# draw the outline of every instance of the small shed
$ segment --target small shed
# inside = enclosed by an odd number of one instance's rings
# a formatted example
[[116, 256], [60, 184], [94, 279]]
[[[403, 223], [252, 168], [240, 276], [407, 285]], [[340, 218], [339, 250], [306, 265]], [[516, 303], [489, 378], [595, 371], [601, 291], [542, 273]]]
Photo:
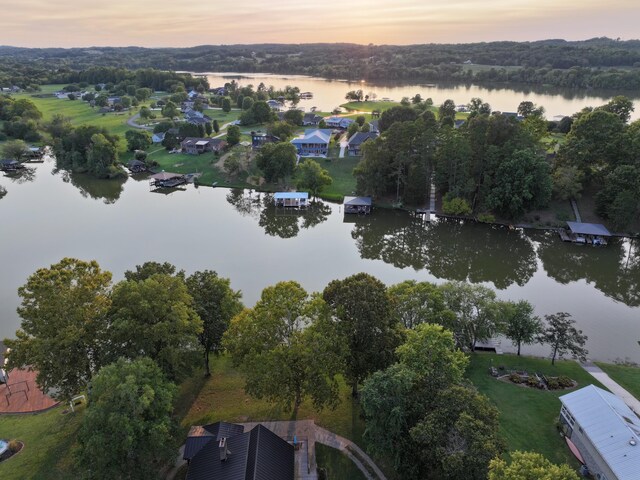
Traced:
[[309, 196], [308, 192], [278, 192], [274, 194], [274, 198], [276, 207], [283, 207], [306, 208], [308, 205]]
[[344, 209], [344, 214], [370, 214], [372, 206], [372, 201], [371, 197], [358, 197], [346, 196], [343, 203]]

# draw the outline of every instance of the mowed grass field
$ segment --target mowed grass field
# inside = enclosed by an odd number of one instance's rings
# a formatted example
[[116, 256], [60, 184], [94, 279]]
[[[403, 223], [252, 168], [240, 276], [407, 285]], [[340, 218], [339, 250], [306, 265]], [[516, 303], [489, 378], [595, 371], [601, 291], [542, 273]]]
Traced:
[[78, 478], [73, 472], [73, 447], [81, 422], [84, 410], [84, 405], [77, 408], [75, 413], [62, 414], [64, 406], [60, 406], [43, 413], [32, 415], [6, 415], [0, 416], [0, 439], [16, 439], [22, 441], [25, 445], [22, 451], [9, 460], [0, 463], [0, 479], [5, 480], [24, 480], [29, 479], [50, 480], [61, 480]]
[[[479, 353], [472, 354], [467, 376], [473, 384], [496, 405], [500, 413], [500, 430], [508, 446], [508, 451], [522, 450], [539, 452], [554, 463], [567, 463], [578, 468], [577, 462], [570, 452], [556, 427], [561, 405], [559, 397], [576, 389], [592, 384], [604, 388], [575, 361], [557, 361], [554, 367], [548, 359]], [[535, 389], [497, 380], [489, 375], [490, 366], [498, 367], [502, 365], [508, 368], [539, 373], [549, 376], [558, 376], [565, 375], [579, 383], [574, 389], [548, 391]]]
[[618, 383], [630, 393], [638, 399], [640, 399], [640, 367], [636, 366], [620, 365], [604, 364], [598, 362], [597, 365], [611, 377], [615, 381]]
[[[188, 411], [180, 422], [186, 432], [190, 426], [211, 423], [224, 420], [230, 422], [243, 422], [292, 419], [292, 411], [286, 411], [266, 401], [253, 398], [244, 391], [244, 376], [234, 368], [230, 357], [224, 355], [211, 360], [212, 376], [204, 381]], [[304, 401], [298, 412], [297, 419], [313, 419], [315, 423], [353, 441], [364, 449], [362, 438], [364, 430], [364, 422], [360, 416], [360, 408], [358, 403], [353, 401], [350, 388], [343, 382], [340, 391], [340, 404], [334, 409], [315, 410], [308, 399]]]

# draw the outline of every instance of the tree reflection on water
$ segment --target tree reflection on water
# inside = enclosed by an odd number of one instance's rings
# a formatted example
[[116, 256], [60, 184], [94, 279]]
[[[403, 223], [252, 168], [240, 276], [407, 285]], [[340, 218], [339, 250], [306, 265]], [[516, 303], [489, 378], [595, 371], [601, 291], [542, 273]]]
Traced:
[[54, 169], [52, 174], [60, 174], [64, 182], [69, 183], [78, 189], [81, 195], [86, 198], [101, 200], [106, 204], [113, 204], [119, 199], [124, 187], [127, 178], [107, 179], [98, 179], [87, 174], [71, 173], [65, 170], [60, 170]]
[[610, 239], [607, 247], [596, 247], [561, 242], [557, 235], [551, 232], [532, 235], [533, 239], [539, 244], [538, 254], [547, 275], [562, 284], [578, 281], [583, 279], [592, 284], [606, 295], [629, 306], [640, 306], [640, 240], [634, 240], [615, 238]]
[[238, 189], [231, 189], [227, 195], [227, 201], [236, 208], [238, 212], [245, 216], [249, 216], [257, 219], [259, 224], [268, 235], [283, 238], [292, 238], [298, 235], [301, 229], [312, 228], [327, 220], [332, 208], [321, 201], [314, 201], [305, 209], [283, 208], [275, 208], [272, 194], [259, 192], [245, 191]]
[[357, 218], [352, 233], [362, 258], [379, 259], [400, 268], [411, 267], [416, 270], [426, 269], [438, 278], [475, 282], [492, 282], [498, 289], [504, 289], [512, 284], [525, 285], [537, 270], [536, 254], [532, 243], [522, 231], [509, 231], [503, 228], [466, 222], [443, 220], [430, 224], [400, 212], [377, 211], [373, 216]]

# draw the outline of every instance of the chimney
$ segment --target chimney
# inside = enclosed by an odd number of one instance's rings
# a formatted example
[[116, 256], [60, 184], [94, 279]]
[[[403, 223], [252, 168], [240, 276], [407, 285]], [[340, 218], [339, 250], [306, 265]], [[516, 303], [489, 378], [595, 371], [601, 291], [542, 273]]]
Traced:
[[219, 442], [219, 446], [220, 460], [224, 462], [225, 461], [226, 461], [228, 456], [231, 452], [228, 450], [227, 445], [227, 439], [226, 437], [222, 437]]

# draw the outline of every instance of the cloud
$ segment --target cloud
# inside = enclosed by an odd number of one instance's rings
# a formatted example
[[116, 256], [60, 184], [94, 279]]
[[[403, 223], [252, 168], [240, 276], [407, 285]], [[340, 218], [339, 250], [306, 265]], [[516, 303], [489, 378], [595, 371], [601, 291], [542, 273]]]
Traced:
[[606, 36], [629, 38], [637, 37], [637, 27], [632, 20], [640, 16], [637, 0], [611, 0], [606, 3], [593, 0], [566, 0], [562, 2], [547, 0], [400, 0], [393, 2], [376, 0], [326, 1], [300, 4], [299, 0], [247, 0], [240, 4], [213, 2], [180, 3], [173, 0], [111, 0], [97, 5], [75, 0], [4, 0], [0, 20], [0, 44], [31, 46], [187, 46], [201, 44], [342, 42], [403, 44], [433, 42], [462, 42], [500, 40], [530, 40], [548, 38], [564, 38], [573, 39]]

